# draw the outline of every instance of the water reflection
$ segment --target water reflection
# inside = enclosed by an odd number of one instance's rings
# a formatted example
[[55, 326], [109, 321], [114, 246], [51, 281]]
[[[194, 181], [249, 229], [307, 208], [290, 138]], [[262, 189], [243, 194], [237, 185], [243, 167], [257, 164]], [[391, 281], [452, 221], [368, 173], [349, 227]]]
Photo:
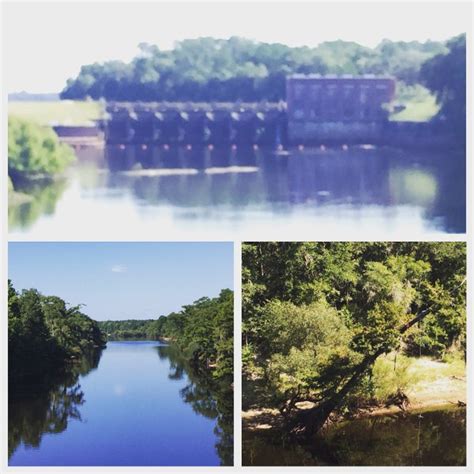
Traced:
[[354, 232], [371, 230], [398, 237], [407, 230], [413, 235], [441, 232], [465, 233], [465, 160], [462, 152], [430, 152], [359, 148], [277, 152], [265, 149], [217, 147], [171, 148], [138, 146], [116, 146], [94, 151], [78, 150], [79, 163], [72, 171], [67, 188], [56, 207], [49, 210], [50, 216], [45, 220], [46, 210], [36, 212], [37, 225], [28, 227], [15, 210], [10, 211], [10, 228], [33, 236], [62, 235], [65, 229], [82, 231], [89, 224], [94, 224], [96, 233], [115, 232], [123, 228], [124, 219], [131, 224], [126, 227], [143, 236], [143, 232], [153, 229], [161, 235], [165, 228], [174, 237], [189, 233], [187, 224], [192, 223], [194, 232], [210, 233], [218, 230], [229, 237], [235, 238], [237, 233], [266, 232], [281, 223], [287, 229], [297, 224], [300, 234], [303, 229], [311, 238], [328, 229], [338, 231], [352, 224]]
[[10, 228], [20, 228], [26, 230], [30, 228], [41, 216], [51, 216], [55, 214], [56, 204], [66, 189], [67, 183], [65, 179], [55, 181], [48, 181], [29, 183], [27, 182], [19, 183], [15, 186], [17, 194], [9, 199], [8, 218]]
[[156, 346], [157, 354], [161, 360], [167, 360], [169, 364], [169, 372], [168, 377], [172, 380], [182, 380], [187, 377], [189, 383], [179, 391], [184, 402], [190, 405], [195, 413], [217, 422], [214, 432], [217, 437], [216, 449], [222, 466], [228, 466], [233, 465], [233, 392], [231, 386], [232, 380], [226, 380], [219, 383], [207, 373], [197, 370], [190, 365], [188, 360], [176, 346]]
[[95, 350], [81, 359], [78, 363], [55, 378], [44, 382], [41, 386], [35, 385], [10, 386], [8, 410], [8, 457], [11, 457], [20, 445], [30, 448], [39, 448], [44, 434], [56, 434], [64, 432], [72, 419], [82, 421], [80, 407], [85, 403], [84, 394], [78, 381], [80, 376], [84, 376], [98, 367], [102, 351]]
[[243, 465], [307, 465], [376, 466], [461, 466], [466, 464], [466, 409], [452, 408], [405, 415], [379, 416], [345, 422], [334, 426], [330, 429], [311, 446], [300, 445], [285, 441], [272, 434], [244, 432], [243, 439]]

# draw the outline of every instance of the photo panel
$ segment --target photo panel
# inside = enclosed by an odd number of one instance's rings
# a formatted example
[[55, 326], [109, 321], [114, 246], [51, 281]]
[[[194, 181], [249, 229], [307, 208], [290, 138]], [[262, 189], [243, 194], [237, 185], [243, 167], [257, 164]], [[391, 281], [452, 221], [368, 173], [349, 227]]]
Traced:
[[[466, 34], [471, 28], [471, 4], [459, 2], [385, 2], [189, 3], [84, 2], [27, 4], [8, 3], [5, 8], [6, 67], [8, 71], [9, 161], [9, 232], [11, 240], [339, 240], [350, 229], [353, 240], [420, 240], [462, 235], [466, 233]], [[58, 43], [58, 25], [67, 29]], [[25, 41], [25, 29], [37, 40]], [[270, 10], [272, 21], [261, 23]], [[42, 68], [35, 67], [37, 58], [42, 56]], [[107, 42], [101, 41], [107, 24]], [[83, 24], [89, 29], [84, 39]]]
[[244, 466], [466, 466], [467, 343], [466, 314], [466, 243], [460, 242], [260, 242], [242, 244], [242, 420], [242, 457]]
[[8, 328], [8, 466], [233, 466], [233, 330], [234, 326], [233, 263], [233, 243], [93, 243], [54, 242], [22, 243], [9, 243]]

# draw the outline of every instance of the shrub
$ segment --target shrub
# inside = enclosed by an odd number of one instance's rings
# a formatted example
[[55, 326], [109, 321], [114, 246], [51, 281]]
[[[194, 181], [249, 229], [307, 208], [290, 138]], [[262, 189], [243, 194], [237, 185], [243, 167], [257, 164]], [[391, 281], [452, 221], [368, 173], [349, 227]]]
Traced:
[[68, 146], [59, 142], [59, 139], [51, 128], [41, 126], [33, 122], [26, 121], [15, 117], [10, 117], [8, 121], [8, 165], [9, 175], [15, 183], [16, 178], [24, 178], [39, 175], [44, 175], [49, 177], [62, 172], [75, 158], [73, 150]]

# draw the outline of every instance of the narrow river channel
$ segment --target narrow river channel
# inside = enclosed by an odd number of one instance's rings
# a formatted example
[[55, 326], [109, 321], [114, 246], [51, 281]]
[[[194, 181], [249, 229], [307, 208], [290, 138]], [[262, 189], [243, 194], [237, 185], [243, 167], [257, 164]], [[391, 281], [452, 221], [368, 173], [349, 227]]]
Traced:
[[82, 466], [114, 466], [225, 465], [232, 464], [233, 443], [232, 394], [230, 387], [217, 387], [209, 377], [193, 372], [175, 347], [156, 342], [143, 341], [109, 342], [103, 353], [75, 368], [76, 374], [65, 376], [45, 393], [24, 392], [21, 397], [9, 400], [9, 466], [59, 466], [63, 465]]

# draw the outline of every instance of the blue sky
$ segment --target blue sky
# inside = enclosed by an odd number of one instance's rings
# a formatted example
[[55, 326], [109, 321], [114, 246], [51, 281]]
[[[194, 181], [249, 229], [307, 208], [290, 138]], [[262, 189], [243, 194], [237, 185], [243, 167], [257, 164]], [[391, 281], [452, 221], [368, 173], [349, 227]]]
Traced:
[[15, 242], [9, 244], [9, 276], [17, 290], [35, 288], [45, 295], [57, 295], [72, 305], [85, 304], [83, 311], [95, 320], [118, 319], [137, 319], [152, 318], [175, 311], [203, 296], [215, 297], [224, 288], [233, 288], [233, 244], [224, 242], [208, 243], [143, 243], [45, 242], [31, 243]]

